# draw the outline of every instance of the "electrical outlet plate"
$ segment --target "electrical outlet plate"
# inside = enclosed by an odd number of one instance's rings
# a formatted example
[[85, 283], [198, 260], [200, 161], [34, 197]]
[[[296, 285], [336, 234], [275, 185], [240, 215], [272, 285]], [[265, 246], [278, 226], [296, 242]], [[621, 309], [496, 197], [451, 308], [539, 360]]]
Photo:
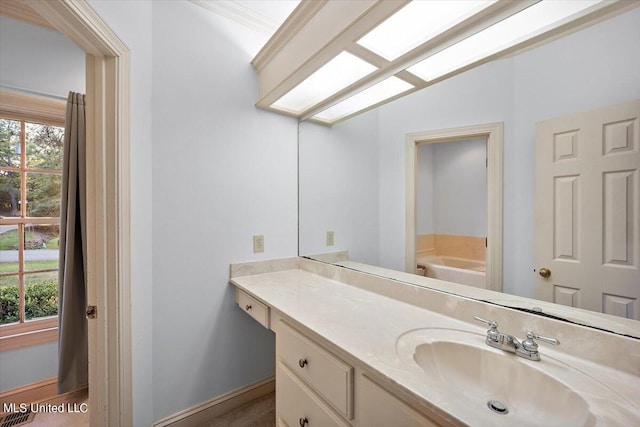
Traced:
[[256, 253], [260, 253], [264, 252], [264, 236], [262, 235], [254, 235], [253, 238], [253, 252]]
[[327, 231], [326, 236], [326, 245], [329, 246], [333, 246], [334, 244], [334, 232], [332, 231]]

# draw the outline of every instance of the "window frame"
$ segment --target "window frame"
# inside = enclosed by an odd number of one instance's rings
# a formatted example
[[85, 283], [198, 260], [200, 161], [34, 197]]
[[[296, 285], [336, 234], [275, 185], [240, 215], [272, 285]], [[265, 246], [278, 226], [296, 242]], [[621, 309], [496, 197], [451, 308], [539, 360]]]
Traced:
[[[65, 126], [66, 108], [66, 101], [4, 91], [0, 91], [0, 117], [4, 119], [63, 127]], [[32, 320], [0, 326], [0, 352], [8, 351], [40, 344], [57, 341], [58, 337], [58, 316]], [[50, 222], [50, 218], [43, 218], [42, 224]], [[26, 172], [20, 168], [20, 173]]]

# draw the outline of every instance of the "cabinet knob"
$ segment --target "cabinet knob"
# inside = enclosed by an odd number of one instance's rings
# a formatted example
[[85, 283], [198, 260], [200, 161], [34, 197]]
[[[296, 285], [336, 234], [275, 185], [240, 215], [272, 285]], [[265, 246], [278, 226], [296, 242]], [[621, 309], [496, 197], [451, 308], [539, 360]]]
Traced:
[[247, 311], [251, 310], [252, 306], [250, 305], [246, 305], [245, 307], [246, 311]]
[[302, 368], [304, 368], [308, 363], [307, 359], [300, 359], [299, 362], [299, 366]]
[[299, 425], [302, 427], [303, 427], [308, 424], [308, 420], [305, 416], [305, 418], [300, 418], [299, 421]]

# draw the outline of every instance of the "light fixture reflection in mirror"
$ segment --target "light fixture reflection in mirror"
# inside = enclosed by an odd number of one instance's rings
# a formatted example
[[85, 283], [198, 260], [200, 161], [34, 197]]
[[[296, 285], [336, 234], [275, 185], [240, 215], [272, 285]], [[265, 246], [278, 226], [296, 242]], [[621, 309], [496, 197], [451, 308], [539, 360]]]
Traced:
[[388, 60], [392, 61], [414, 48], [429, 40], [467, 18], [474, 15], [492, 4], [496, 0], [455, 1], [445, 0], [431, 0], [429, 1], [414, 1], [408, 4], [360, 39], [357, 43]]
[[414, 86], [396, 77], [392, 76], [384, 80], [343, 101], [338, 103], [316, 115], [311, 118], [326, 123], [334, 122], [353, 113], [361, 110], [412, 89]]
[[481, 58], [490, 56], [494, 53], [516, 44], [525, 38], [529, 38], [543, 29], [601, 2], [603, 0], [592, 0], [590, 1], [542, 1], [464, 40], [429, 57], [413, 66], [408, 68], [409, 72], [413, 73], [427, 81], [433, 80], [450, 72], [463, 67]]
[[[405, 281], [412, 281], [468, 297], [566, 319], [581, 324], [640, 338], [640, 321], [580, 309], [532, 299], [537, 272], [534, 264], [536, 235], [534, 192], [535, 123], [583, 111], [592, 110], [640, 98], [640, 58], [630, 54], [640, 36], [640, 8], [620, 15], [518, 55], [488, 63], [328, 128], [307, 121], [300, 123], [299, 141], [300, 209], [299, 256], [338, 252], [348, 253], [351, 268], [357, 268]], [[503, 294], [419, 277], [405, 272], [405, 137], [410, 133], [446, 129], [497, 122], [504, 122], [504, 159]], [[640, 124], [632, 120], [634, 144], [640, 147]], [[335, 231], [335, 246], [325, 246], [325, 230]], [[634, 229], [640, 229], [638, 212], [629, 217]], [[640, 315], [632, 304], [627, 315], [633, 317]], [[630, 242], [640, 248], [637, 232]]]
[[273, 107], [281, 110], [299, 114], [316, 103], [334, 94], [341, 89], [345, 87], [376, 70], [376, 67], [361, 59], [347, 52], [342, 52], [273, 104]]

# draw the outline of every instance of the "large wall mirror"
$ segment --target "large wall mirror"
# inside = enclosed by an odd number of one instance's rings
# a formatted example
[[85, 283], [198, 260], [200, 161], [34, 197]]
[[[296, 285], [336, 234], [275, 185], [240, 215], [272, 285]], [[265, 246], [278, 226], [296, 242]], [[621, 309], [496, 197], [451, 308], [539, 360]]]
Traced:
[[[598, 172], [601, 185], [597, 197], [594, 188], [571, 179], [575, 172], [554, 180], [548, 196], [536, 195], [536, 126], [550, 120], [640, 99], [640, 56], [635, 53], [640, 39], [640, 9], [636, 9], [517, 55], [493, 61], [330, 127], [302, 121], [299, 126], [299, 255], [379, 274], [494, 303], [542, 313], [640, 339], [640, 177], [640, 125], [638, 115], [610, 121], [609, 133], [627, 142], [611, 146], [612, 153], [631, 152], [621, 173]], [[566, 283], [553, 266], [537, 264], [536, 246], [545, 240], [539, 222], [540, 208], [550, 207], [559, 235], [551, 244], [550, 257], [579, 265], [577, 248], [593, 249], [584, 244], [582, 217], [573, 215], [573, 202], [586, 196], [604, 201], [601, 218], [618, 220], [615, 230], [590, 227], [611, 248], [625, 248], [612, 250], [613, 261], [598, 260], [624, 269], [623, 291], [616, 287], [587, 299], [588, 288], [609, 285], [609, 277], [587, 273], [579, 277], [577, 284]], [[408, 189], [408, 136], [419, 133], [499, 125], [501, 142], [498, 164], [492, 167], [486, 132], [415, 144], [415, 190]], [[564, 132], [556, 131], [550, 157], [561, 160], [583, 155], [590, 142], [573, 136], [570, 122]], [[415, 211], [414, 231], [407, 236], [408, 224], [408, 208]], [[500, 270], [489, 280], [487, 273], [498, 264]], [[491, 184], [496, 172], [500, 174], [498, 185]], [[467, 270], [467, 277], [460, 279], [458, 270]], [[457, 284], [427, 278], [423, 274], [450, 281]], [[546, 284], [551, 292], [535, 289]], [[499, 242], [492, 242], [490, 236], [498, 236]]]

